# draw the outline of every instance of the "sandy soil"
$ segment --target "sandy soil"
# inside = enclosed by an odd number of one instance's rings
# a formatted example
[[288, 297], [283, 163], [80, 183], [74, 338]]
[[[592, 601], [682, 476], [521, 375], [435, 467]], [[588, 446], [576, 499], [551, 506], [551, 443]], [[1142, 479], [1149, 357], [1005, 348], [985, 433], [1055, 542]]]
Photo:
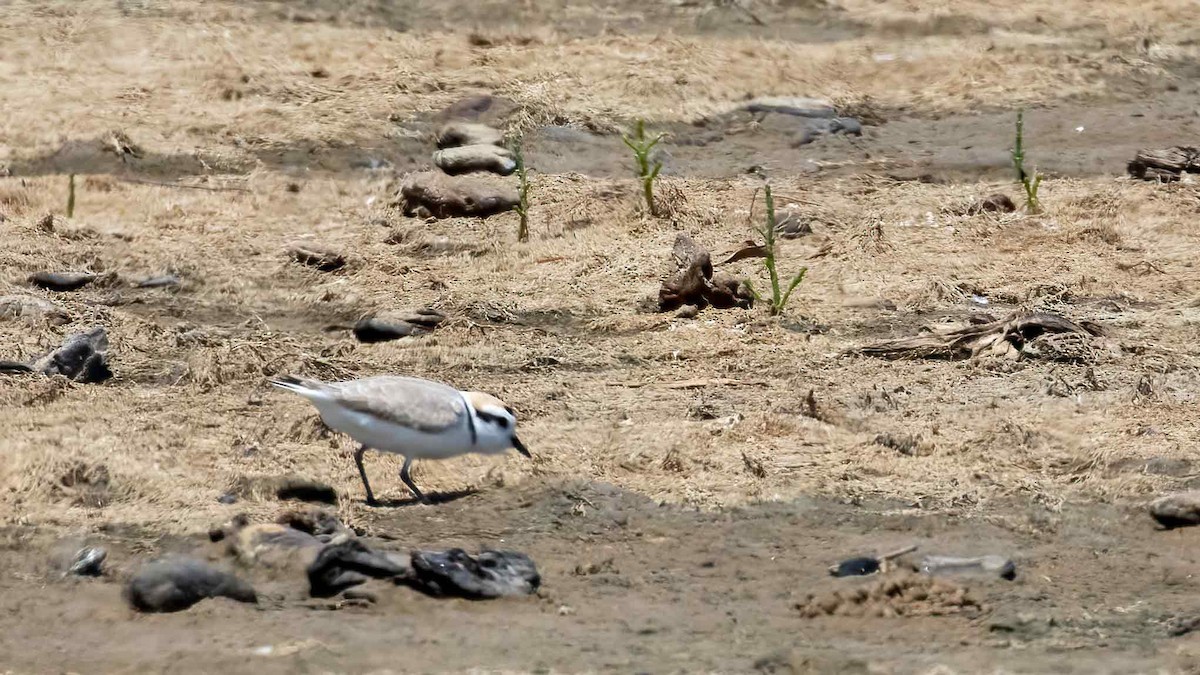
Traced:
[[[35, 294], [62, 306], [66, 322], [0, 318], [0, 358], [31, 359], [87, 325], [108, 328], [115, 379], [95, 386], [19, 374], [0, 378], [0, 593], [0, 666], [19, 672], [265, 671], [394, 672], [1154, 672], [1196, 669], [1200, 644], [1168, 629], [1189, 612], [1196, 550], [1190, 532], [1156, 532], [1141, 506], [1149, 497], [1194, 485], [1200, 272], [1194, 265], [1200, 194], [1194, 184], [1153, 185], [1121, 177], [1136, 149], [1194, 143], [1200, 126], [1195, 7], [1180, 2], [1026, 2], [999, 17], [991, 2], [669, 2], [105, 2], [82, 0], [0, 5], [0, 295]], [[546, 578], [540, 598], [487, 604], [429, 600], [395, 588], [374, 608], [318, 611], [283, 580], [262, 580], [273, 596], [257, 610], [216, 600], [175, 616], [135, 616], [119, 599], [120, 580], [138, 561], [162, 551], [205, 549], [204, 531], [240, 512], [269, 520], [286, 506], [260, 495], [223, 505], [217, 498], [237, 486], [292, 473], [331, 483], [340, 493], [339, 515], [385, 548], [506, 545], [532, 554]], [[327, 432], [305, 402], [268, 387], [266, 378], [288, 372], [330, 379], [401, 372], [492, 392], [516, 407], [533, 462], [514, 455], [417, 464], [414, 478], [434, 491], [475, 493], [434, 507], [408, 505], [395, 458], [368, 455], [373, 485], [389, 506], [366, 508], [346, 438]], [[532, 176], [531, 242], [517, 243], [515, 214], [424, 223], [388, 207], [397, 175], [429, 166], [433, 132], [447, 106], [482, 92], [510, 101], [487, 120], [523, 134]], [[748, 238], [764, 171], [785, 205], [813, 223], [813, 235], [782, 243], [781, 270], [810, 269], [787, 314], [707, 309], [692, 321], [641, 310], [666, 274], [675, 233], [686, 230], [721, 258]], [[928, 553], [1004, 553], [1019, 562], [1018, 580], [967, 582], [981, 611], [906, 618], [802, 617], [797, 602], [863, 581], [831, 580], [824, 569], [842, 558], [911, 544]], [[1017, 309], [1042, 309], [1104, 325], [1117, 349], [1082, 363], [995, 360], [892, 362], [847, 354], [856, 347], [983, 311], [999, 316]], [[1007, 164], [1014, 110], [1027, 105], [1029, 158], [1046, 172], [1042, 214], [958, 215], [972, 199], [1000, 191], [1019, 197]], [[868, 123], [862, 137], [830, 136], [803, 145], [797, 119], [735, 112], [754, 96], [820, 96]], [[619, 132], [637, 118], [671, 134], [663, 146], [665, 218], [644, 216]], [[347, 328], [368, 311], [436, 306], [451, 319], [431, 336], [359, 345]], [[48, 560], [86, 539], [110, 547], [113, 574], [96, 581], [59, 581]], [[347, 254], [346, 268], [324, 273], [291, 262], [284, 249], [295, 240], [323, 243]], [[116, 274], [71, 294], [31, 290], [24, 278], [41, 270]], [[184, 280], [179, 290], [136, 288], [129, 282], [170, 271]], [[745, 259], [722, 268], [765, 284], [760, 263]], [[75, 216], [64, 217], [69, 173], [78, 174]], [[138, 146], [139, 158], [110, 151], [115, 132]], [[911, 453], [876, 442], [886, 435], [913, 437]], [[434, 254], [420, 246], [442, 236], [460, 253]]]

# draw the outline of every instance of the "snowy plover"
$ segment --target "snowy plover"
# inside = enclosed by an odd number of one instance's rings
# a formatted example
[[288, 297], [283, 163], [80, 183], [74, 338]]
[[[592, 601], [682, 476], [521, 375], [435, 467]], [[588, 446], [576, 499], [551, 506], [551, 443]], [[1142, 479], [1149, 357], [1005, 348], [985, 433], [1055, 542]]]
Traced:
[[363, 464], [363, 454], [369, 449], [402, 455], [405, 460], [399, 476], [417, 498], [425, 503], [429, 501], [412, 481], [409, 471], [413, 459], [442, 459], [469, 453], [497, 454], [512, 448], [529, 458], [529, 452], [516, 436], [514, 411], [497, 398], [482, 392], [464, 392], [440, 383], [411, 377], [381, 376], [331, 383], [286, 376], [270, 381], [275, 385], [301, 395], [314, 404], [326, 424], [333, 429], [347, 434], [360, 443], [354, 457], [370, 505], [376, 505]]

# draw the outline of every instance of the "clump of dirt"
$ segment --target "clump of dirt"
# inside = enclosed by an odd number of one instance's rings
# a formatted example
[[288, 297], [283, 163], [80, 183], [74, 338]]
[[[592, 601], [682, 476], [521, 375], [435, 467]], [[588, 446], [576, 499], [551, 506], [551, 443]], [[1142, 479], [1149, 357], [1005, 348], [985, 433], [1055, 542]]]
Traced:
[[679, 233], [676, 238], [672, 254], [677, 270], [663, 283], [659, 293], [659, 310], [664, 312], [674, 310], [688, 304], [701, 309], [710, 305], [719, 310], [737, 307], [745, 309], [753, 305], [753, 295], [743, 279], [739, 279], [725, 273], [714, 274], [711, 257], [708, 251], [685, 233]]
[[820, 596], [811, 596], [795, 606], [803, 617], [812, 618], [824, 616], [883, 617], [939, 616], [957, 614], [978, 615], [984, 607], [971, 596], [966, 588], [951, 581], [912, 574], [902, 574], [881, 579], [871, 584], [847, 590], [839, 590]]

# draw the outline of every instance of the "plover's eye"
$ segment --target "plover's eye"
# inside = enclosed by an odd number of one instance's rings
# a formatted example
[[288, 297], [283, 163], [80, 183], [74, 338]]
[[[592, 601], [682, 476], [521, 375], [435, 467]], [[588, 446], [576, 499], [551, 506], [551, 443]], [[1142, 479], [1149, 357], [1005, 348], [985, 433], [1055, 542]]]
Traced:
[[500, 428], [505, 429], [509, 428], [509, 419], [502, 417], [497, 417], [496, 422]]

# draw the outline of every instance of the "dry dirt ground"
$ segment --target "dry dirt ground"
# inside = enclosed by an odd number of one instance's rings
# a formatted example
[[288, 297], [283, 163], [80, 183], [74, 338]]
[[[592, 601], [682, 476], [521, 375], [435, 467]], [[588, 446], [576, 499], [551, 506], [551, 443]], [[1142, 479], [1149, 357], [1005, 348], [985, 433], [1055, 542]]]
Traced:
[[[1196, 533], [1155, 531], [1141, 504], [1196, 481], [1200, 188], [1128, 181], [1123, 166], [1138, 148], [1196, 144], [1200, 129], [1200, 7], [1191, 0], [1016, 3], [871, 0], [488, 2], [21, 0], [0, 3], [0, 295], [37, 294], [62, 306], [67, 322], [0, 318], [0, 359], [34, 358], [89, 325], [108, 328], [114, 380], [93, 386], [21, 374], [0, 378], [0, 672], [1196, 672], [1200, 641], [1169, 629], [1196, 612]], [[217, 498], [237, 486], [292, 473], [331, 483], [341, 494], [338, 514], [384, 548], [509, 546], [533, 555], [545, 578], [539, 598], [485, 603], [433, 600], [395, 589], [373, 607], [323, 611], [285, 582], [267, 580], [259, 609], [216, 600], [175, 615], [137, 616], [120, 601], [120, 581], [140, 560], [168, 550], [205, 550], [205, 531], [239, 513], [270, 519], [286, 506], [255, 492], [230, 505]], [[532, 462], [514, 455], [417, 464], [415, 480], [436, 492], [475, 491], [433, 507], [408, 505], [395, 458], [367, 455], [382, 508], [365, 507], [347, 439], [325, 431], [308, 405], [265, 384], [285, 372], [331, 379], [401, 372], [492, 392], [516, 407]], [[517, 243], [515, 214], [424, 223], [388, 208], [396, 175], [428, 165], [439, 111], [479, 92], [512, 102], [493, 122], [524, 134], [532, 181], [531, 242]], [[683, 230], [720, 255], [751, 236], [751, 206], [765, 172], [814, 234], [782, 244], [781, 270], [809, 269], [786, 314], [706, 309], [692, 321], [641, 309], [667, 273], [671, 242]], [[809, 596], [871, 583], [830, 579], [825, 568], [841, 558], [913, 544], [926, 553], [1010, 555], [1018, 562], [1017, 580], [965, 582], [980, 607], [939, 616], [806, 618], [797, 608]], [[1102, 324], [1118, 348], [1077, 364], [1035, 360], [884, 361], [847, 352], [951, 317], [1040, 309]], [[795, 119], [727, 114], [749, 97], [821, 96], [868, 123], [864, 135], [799, 144]], [[1042, 214], [956, 215], [969, 200], [1001, 190], [1017, 198], [1007, 163], [1015, 108], [1027, 105], [1029, 159], [1045, 172]], [[672, 134], [663, 145], [665, 217], [644, 216], [618, 132], [637, 118]], [[359, 345], [347, 327], [369, 311], [435, 306], [451, 318], [431, 336]], [[112, 573], [100, 580], [58, 580], [50, 560], [83, 540], [108, 546]], [[81, 291], [53, 294], [29, 288], [25, 277], [41, 270], [114, 273]], [[290, 262], [284, 248], [298, 240], [345, 251], [345, 268], [325, 273]], [[129, 282], [170, 271], [183, 280], [176, 289], [138, 289]], [[758, 260], [725, 266], [765, 286]], [[116, 132], [140, 149], [136, 158], [108, 151]], [[78, 174], [75, 214], [66, 218], [68, 174]]]

